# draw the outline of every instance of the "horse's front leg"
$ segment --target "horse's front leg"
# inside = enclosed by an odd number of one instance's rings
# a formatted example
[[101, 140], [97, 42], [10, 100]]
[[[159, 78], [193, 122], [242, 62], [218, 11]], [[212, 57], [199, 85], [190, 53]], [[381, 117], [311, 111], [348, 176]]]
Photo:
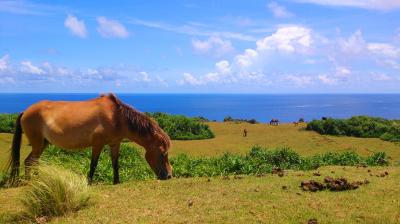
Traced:
[[120, 183], [119, 174], [119, 166], [118, 161], [119, 159], [120, 143], [116, 143], [118, 144], [114, 144], [110, 145], [111, 149], [111, 156], [112, 160], [113, 172], [114, 177], [113, 184], [117, 184]]
[[90, 166], [90, 170], [88, 176], [88, 183], [91, 184], [92, 182], [94, 173], [97, 166], [99, 157], [102, 150], [104, 146], [105, 145], [100, 145], [96, 146], [93, 146], [92, 149], [92, 156]]

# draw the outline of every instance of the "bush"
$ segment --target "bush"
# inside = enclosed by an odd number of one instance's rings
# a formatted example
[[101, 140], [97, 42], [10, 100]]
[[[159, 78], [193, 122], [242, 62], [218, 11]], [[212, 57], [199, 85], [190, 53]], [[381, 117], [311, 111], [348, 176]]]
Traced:
[[238, 122], [236, 123], [246, 122], [252, 124], [260, 123], [255, 119], [239, 119], [233, 118], [230, 116], [226, 116], [223, 120], [223, 122]]
[[88, 204], [89, 196], [87, 181], [84, 177], [73, 173], [70, 171], [53, 166], [43, 165], [39, 165], [38, 175], [34, 176], [28, 184], [27, 188], [21, 197], [21, 201], [25, 208], [24, 216], [31, 219], [35, 219], [41, 217], [61, 216], [70, 212], [75, 212]]
[[6, 133], [13, 133], [15, 129], [14, 128], [17, 117], [18, 119], [18, 114], [0, 114], [0, 134], [1, 132]]
[[185, 116], [181, 115], [173, 115], [162, 113], [156, 112], [158, 113], [145, 113], [154, 118], [158, 123], [163, 130], [169, 135], [171, 139], [180, 140], [192, 140], [209, 139], [215, 137], [214, 133], [209, 129], [209, 126], [200, 122], [200, 118], [189, 118]]
[[340, 136], [369, 137], [378, 137], [383, 140], [390, 141], [400, 141], [400, 126], [399, 121], [383, 119], [383, 118], [363, 116], [355, 116], [348, 119], [339, 119], [327, 118], [323, 120], [314, 120], [308, 123], [306, 129], [315, 131], [321, 134], [335, 135]]

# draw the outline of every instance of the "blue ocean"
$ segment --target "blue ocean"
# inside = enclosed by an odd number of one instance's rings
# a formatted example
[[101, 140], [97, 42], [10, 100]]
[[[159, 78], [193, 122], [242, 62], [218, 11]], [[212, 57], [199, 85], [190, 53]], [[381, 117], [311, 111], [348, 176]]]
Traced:
[[[165, 112], [173, 114], [180, 114], [190, 116], [202, 116], [211, 120], [221, 121], [224, 117], [229, 116], [236, 118], [250, 119], [253, 118], [262, 122], [267, 122], [272, 118], [276, 118], [284, 122], [291, 122], [303, 118], [307, 121], [314, 119], [319, 119], [323, 116], [327, 117], [342, 118], [347, 118], [356, 115], [362, 115], [377, 116], [392, 119], [400, 119], [400, 94], [333, 94], [329, 95], [319, 94], [292, 94], [286, 95], [264, 94], [117, 94], [123, 101], [144, 112]], [[70, 100], [74, 101], [85, 100], [97, 97], [100, 94], [56, 94], [52, 93], [40, 94], [18, 94], [4, 93], [0, 95], [0, 113], [14, 113], [21, 112], [33, 103], [43, 100]]]

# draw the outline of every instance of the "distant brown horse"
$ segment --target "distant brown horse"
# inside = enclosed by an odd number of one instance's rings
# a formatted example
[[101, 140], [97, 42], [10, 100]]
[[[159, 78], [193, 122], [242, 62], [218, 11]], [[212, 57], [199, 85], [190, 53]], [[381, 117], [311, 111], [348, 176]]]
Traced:
[[13, 140], [9, 166], [11, 170], [11, 181], [18, 180], [19, 175], [21, 136], [24, 131], [32, 147], [32, 151], [25, 160], [25, 175], [29, 178], [29, 168], [38, 161], [47, 143], [51, 143], [62, 148], [72, 151], [82, 150], [86, 147], [92, 147], [92, 156], [88, 178], [89, 183], [91, 183], [98, 161], [100, 153], [105, 145], [109, 145], [111, 149], [112, 162], [114, 177], [114, 184], [119, 183], [118, 161], [121, 141], [126, 138], [144, 147], [146, 151], [145, 156], [148, 163], [159, 179], [168, 179], [172, 177], [172, 169], [168, 160], [168, 151], [170, 147], [170, 140], [167, 134], [150, 118], [121, 101], [113, 94], [107, 94], [91, 100], [75, 102], [59, 101], [42, 101], [31, 106], [19, 115], [16, 124], [16, 129]]

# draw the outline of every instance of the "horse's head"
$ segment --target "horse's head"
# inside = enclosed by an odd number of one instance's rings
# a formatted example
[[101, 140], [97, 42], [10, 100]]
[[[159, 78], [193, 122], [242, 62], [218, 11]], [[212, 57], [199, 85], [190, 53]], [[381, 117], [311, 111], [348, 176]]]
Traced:
[[157, 176], [158, 179], [163, 180], [169, 179], [172, 178], [172, 168], [169, 162], [168, 157], [168, 148], [162, 144], [161, 146], [157, 146], [147, 149], [146, 152], [145, 157], [150, 166]]
[[151, 118], [119, 100], [115, 95], [108, 95], [116, 105], [116, 110], [118, 110], [122, 120], [115, 122], [119, 125], [125, 127], [126, 133], [126, 137], [142, 146], [146, 149], [145, 157], [148, 163], [159, 179], [165, 180], [172, 178], [172, 169], [168, 159], [168, 151], [170, 147], [170, 138], [159, 126], [156, 122], [151, 119]]

